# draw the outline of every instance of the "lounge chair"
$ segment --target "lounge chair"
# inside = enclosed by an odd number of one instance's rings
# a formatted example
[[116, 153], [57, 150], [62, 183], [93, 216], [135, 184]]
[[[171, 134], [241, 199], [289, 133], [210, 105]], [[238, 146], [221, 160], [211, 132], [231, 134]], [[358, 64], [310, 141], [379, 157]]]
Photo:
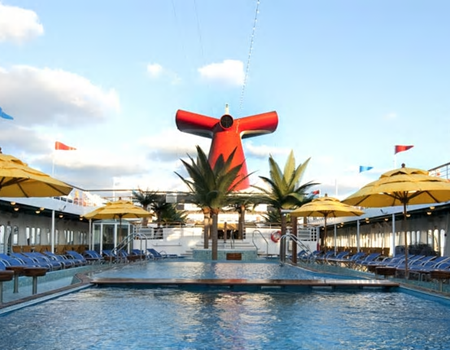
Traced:
[[338, 264], [342, 266], [350, 268], [354, 268], [354, 266], [366, 256], [366, 253], [362, 252], [358, 252], [353, 255], [349, 257], [350, 256], [346, 256], [346, 258], [342, 259], [338, 262], [335, 262]]
[[67, 258], [75, 261], [79, 266], [83, 266], [87, 265], [88, 261], [84, 258], [84, 256], [77, 252], [72, 250], [69, 250], [65, 252], [65, 254]]
[[47, 264], [46, 263], [50, 265], [50, 270], [54, 271], [63, 269], [63, 265], [59, 262], [51, 259], [47, 256], [39, 252], [24, 252], [22, 254], [30, 258], [40, 262], [43, 264]]
[[108, 262], [112, 263], [112, 262], [116, 263], [121, 262], [126, 262], [127, 260], [123, 253], [120, 253], [120, 251], [116, 253], [112, 250], [103, 250], [102, 252], [102, 256], [103, 256], [105, 261]]
[[370, 253], [362, 259], [358, 261], [355, 263], [355, 267], [358, 269], [367, 269], [367, 265], [371, 262], [372, 262], [379, 258], [382, 255], [379, 253]]
[[31, 258], [27, 256], [20, 253], [11, 253], [11, 257], [12, 257], [18, 260], [28, 267], [45, 267], [48, 271], [52, 271], [52, 265], [46, 262]]
[[145, 260], [147, 257], [147, 256], [144, 251], [142, 251], [138, 249], [132, 249], [131, 251], [131, 255], [135, 255], [140, 257], [141, 258]]
[[335, 254], [334, 251], [329, 251], [325, 253], [320, 255], [317, 255], [315, 261], [318, 263], [322, 263], [326, 262], [327, 259], [332, 257]]
[[436, 270], [449, 268], [447, 267], [450, 266], [450, 257], [442, 256], [443, 257], [438, 257], [433, 260], [431, 260], [420, 266], [416, 266], [409, 270], [409, 274], [410, 278], [417, 276], [418, 280], [430, 280], [430, 272]]
[[332, 264], [335, 265], [339, 263], [348, 256], [349, 256], [350, 252], [346, 251], [344, 251], [339, 253], [334, 256], [330, 257], [325, 260], [328, 264]]
[[25, 264], [25, 262], [8, 255], [1, 253], [0, 254], [0, 261], [6, 266], [16, 266], [33, 267], [35, 266], [33, 261], [33, 265], [29, 265]]
[[59, 262], [63, 267], [65, 269], [77, 266], [79, 266], [74, 260], [70, 260], [65, 256], [56, 254], [52, 252], [46, 251], [43, 254], [47, 256], [52, 260]]
[[162, 259], [167, 257], [165, 256], [164, 256], [159, 252], [152, 248], [148, 248], [147, 250], [149, 254], [149, 258], [155, 260], [157, 260]]
[[105, 260], [97, 251], [93, 250], [87, 250], [83, 252], [83, 254], [84, 258], [90, 263], [95, 263], [95, 262], [99, 263], [103, 263]]

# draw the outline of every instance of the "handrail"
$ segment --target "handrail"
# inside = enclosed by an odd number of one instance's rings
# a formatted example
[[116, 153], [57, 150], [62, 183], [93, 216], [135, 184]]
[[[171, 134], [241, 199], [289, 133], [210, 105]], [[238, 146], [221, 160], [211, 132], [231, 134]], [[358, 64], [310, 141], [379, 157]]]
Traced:
[[259, 248], [256, 244], [254, 240], [254, 237], [255, 233], [259, 233], [260, 235], [266, 243], [266, 255], [269, 256], [269, 251], [268, 253], [269, 248], [269, 244], [267, 240], [261, 232], [262, 231], [257, 230], [254, 230], [252, 233], [252, 242], [258, 252]]
[[280, 249], [280, 264], [284, 264], [286, 260], [286, 239], [288, 238], [295, 242], [295, 243], [303, 249], [307, 250], [310, 254], [308, 254], [312, 257], [313, 255], [310, 249], [305, 245], [294, 235], [290, 233], [286, 233], [285, 235], [281, 236], [280, 241], [280, 245], [284, 245], [284, 249]]
[[142, 234], [139, 232], [132, 232], [128, 235], [111, 250], [116, 254], [121, 250], [123, 250], [131, 241], [132, 243], [135, 238], [139, 238], [141, 243], [141, 252], [142, 250], [142, 241], [145, 241], [145, 251], [147, 251], [147, 241], [146, 236]]

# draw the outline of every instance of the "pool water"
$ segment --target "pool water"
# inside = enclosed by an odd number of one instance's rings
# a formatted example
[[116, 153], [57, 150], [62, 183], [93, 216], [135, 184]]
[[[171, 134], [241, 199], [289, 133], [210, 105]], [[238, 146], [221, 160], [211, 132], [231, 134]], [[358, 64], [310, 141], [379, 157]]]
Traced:
[[[265, 349], [390, 349], [450, 349], [450, 307], [446, 302], [423, 298], [411, 293], [372, 291], [336, 291], [322, 290], [303, 293], [273, 292], [253, 292], [189, 291], [177, 289], [90, 288], [0, 316], [0, 346], [1, 350], [16, 349], [189, 349]], [[248, 277], [243, 271], [244, 265], [256, 278], [260, 278], [253, 270], [278, 271], [289, 276], [306, 273], [307, 279], [325, 277], [290, 266], [280, 266], [276, 264], [254, 264], [252, 269], [248, 264], [232, 263], [188, 263], [156, 264], [152, 262], [145, 266], [130, 266], [100, 275], [132, 273], [140, 277], [149, 273], [156, 278], [179, 278], [187, 274], [189, 278], [211, 278], [210, 272], [218, 278], [229, 278], [234, 270], [233, 279], [239, 274]], [[270, 278], [281, 278], [274, 275]]]
[[217, 349], [391, 349], [450, 349], [450, 309], [442, 305], [404, 293], [361, 292], [267, 293], [220, 293], [157, 289], [143, 289], [91, 288], [0, 317], [0, 336], [2, 349]]
[[146, 278], [163, 279], [169, 278], [180, 279], [308, 279], [324, 279], [328, 278], [355, 279], [355, 277], [348, 277], [331, 274], [319, 274], [301, 268], [286, 264], [282, 265], [276, 262], [253, 262], [249, 263], [237, 262], [218, 262], [174, 261], [166, 260], [164, 261], [157, 261], [149, 263], [128, 265], [96, 274], [95, 277], [107, 278], [108, 277]]

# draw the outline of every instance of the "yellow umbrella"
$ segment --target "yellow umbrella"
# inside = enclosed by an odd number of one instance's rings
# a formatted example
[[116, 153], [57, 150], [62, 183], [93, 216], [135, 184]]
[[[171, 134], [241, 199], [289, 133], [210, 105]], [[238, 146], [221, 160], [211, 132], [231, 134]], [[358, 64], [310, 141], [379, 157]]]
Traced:
[[301, 216], [306, 217], [324, 217], [324, 235], [320, 246], [324, 246], [325, 241], [327, 236], [327, 217], [340, 217], [359, 216], [365, 213], [362, 210], [350, 205], [342, 203], [338, 198], [328, 197], [326, 193], [325, 195], [326, 196], [314, 199], [310, 202], [291, 212], [290, 215], [297, 217]]
[[106, 205], [84, 215], [85, 218], [90, 219], [119, 219], [119, 230], [121, 236], [122, 226], [122, 218], [139, 218], [148, 217], [152, 215], [152, 214], [141, 207], [135, 206], [131, 201], [121, 200], [117, 200], [119, 201], [105, 203]]
[[450, 201], [450, 181], [439, 177], [430, 176], [428, 171], [412, 168], [407, 168], [402, 163], [402, 167], [382, 174], [379, 179], [368, 184], [355, 193], [342, 201], [347, 204], [365, 207], [378, 207], [403, 206], [404, 222], [405, 256], [405, 269], [407, 277], [407, 270], [408, 248], [406, 222], [407, 205], [437, 203]]
[[49, 197], [67, 195], [72, 191], [73, 187], [46, 174], [30, 167], [25, 163], [18, 159], [12, 156], [3, 154], [0, 153], [0, 197]]

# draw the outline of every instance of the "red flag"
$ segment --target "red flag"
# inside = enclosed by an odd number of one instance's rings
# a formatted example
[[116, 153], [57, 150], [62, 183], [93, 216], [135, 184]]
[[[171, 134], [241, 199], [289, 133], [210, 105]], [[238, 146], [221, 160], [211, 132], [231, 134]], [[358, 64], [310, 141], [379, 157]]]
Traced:
[[60, 142], [56, 141], [55, 144], [55, 150], [76, 150], [76, 148], [68, 146]]
[[400, 152], [406, 151], [414, 147], [412, 146], [414, 145], [395, 145], [395, 154], [399, 153]]
[[312, 195], [319, 195], [320, 194], [320, 190], [314, 190], [313, 192], [312, 190]]

